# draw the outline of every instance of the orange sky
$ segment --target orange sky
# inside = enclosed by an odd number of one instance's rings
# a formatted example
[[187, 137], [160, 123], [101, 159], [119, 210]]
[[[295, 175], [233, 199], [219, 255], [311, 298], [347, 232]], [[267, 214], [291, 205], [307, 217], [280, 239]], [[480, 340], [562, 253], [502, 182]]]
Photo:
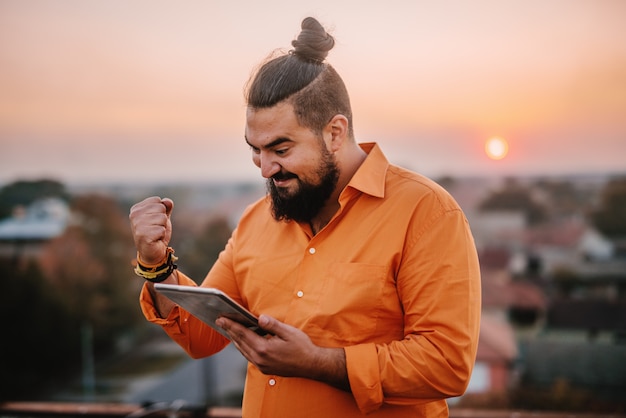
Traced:
[[[619, 0], [509, 0], [438, 1], [412, 0], [377, 2], [323, 0], [247, 2], [238, 1], [72, 0], [0, 0], [0, 183], [47, 175], [67, 181], [197, 180], [259, 178], [243, 140], [244, 108], [241, 90], [253, 67], [275, 48], [289, 48], [303, 16], [314, 15], [336, 36], [337, 45], [328, 58], [341, 74], [350, 90], [355, 114], [355, 130], [359, 141], [379, 141], [391, 161], [430, 175], [510, 174], [626, 171], [626, 2]], [[484, 156], [483, 141], [496, 134], [510, 142], [510, 154], [502, 161], [490, 161]]]

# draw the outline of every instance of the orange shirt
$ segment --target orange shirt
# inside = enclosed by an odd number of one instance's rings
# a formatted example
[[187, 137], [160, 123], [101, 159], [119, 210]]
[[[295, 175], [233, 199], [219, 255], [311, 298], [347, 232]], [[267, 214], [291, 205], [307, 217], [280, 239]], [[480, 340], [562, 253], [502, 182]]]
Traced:
[[[349, 418], [369, 413], [371, 417], [441, 417], [449, 415], [445, 398], [462, 394], [467, 386], [474, 362], [478, 339], [480, 312], [480, 276], [476, 250], [466, 218], [453, 198], [439, 186], [423, 176], [389, 164], [376, 144], [361, 144], [369, 155], [340, 196], [340, 209], [326, 226], [314, 237], [309, 226], [292, 222], [277, 222], [272, 218], [269, 201], [263, 198], [247, 208], [227, 245], [202, 285], [220, 288], [257, 315], [265, 313], [302, 330], [319, 346], [345, 348], [348, 375], [352, 394], [313, 380], [264, 375], [252, 365], [248, 365], [243, 404], [243, 417]], [[167, 319], [158, 318], [148, 292], [144, 290], [141, 304], [147, 319], [160, 324], [192, 357], [202, 357], [220, 351], [229, 341], [176, 306]], [[195, 284], [188, 278], [179, 273], [181, 284]]]

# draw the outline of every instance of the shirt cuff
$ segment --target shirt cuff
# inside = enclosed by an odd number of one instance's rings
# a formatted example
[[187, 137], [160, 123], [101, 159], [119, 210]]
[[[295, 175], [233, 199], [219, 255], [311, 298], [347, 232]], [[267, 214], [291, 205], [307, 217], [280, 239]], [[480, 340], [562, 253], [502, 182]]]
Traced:
[[[145, 282], [140, 294], [140, 307], [146, 319], [150, 322], [158, 325], [165, 326], [171, 325], [176, 322], [180, 315], [180, 311], [178, 305], [174, 306], [166, 318], [162, 318], [156, 310], [152, 296], [148, 288], [147, 289], [148, 284]], [[179, 285], [198, 286], [195, 282], [182, 273], [177, 272]]]
[[383, 404], [383, 393], [378, 364], [378, 358], [375, 344], [362, 344], [344, 348], [346, 356], [346, 366], [351, 389], [354, 398], [360, 411], [364, 413], [368, 413], [378, 409]]

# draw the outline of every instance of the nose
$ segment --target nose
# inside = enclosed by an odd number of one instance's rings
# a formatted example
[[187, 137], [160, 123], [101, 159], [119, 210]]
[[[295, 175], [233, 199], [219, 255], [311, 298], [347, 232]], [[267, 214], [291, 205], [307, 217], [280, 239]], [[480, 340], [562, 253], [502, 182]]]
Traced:
[[261, 170], [261, 175], [265, 178], [269, 178], [281, 171], [281, 167], [272, 157], [270, 153], [262, 152], [256, 156], [255, 163]]

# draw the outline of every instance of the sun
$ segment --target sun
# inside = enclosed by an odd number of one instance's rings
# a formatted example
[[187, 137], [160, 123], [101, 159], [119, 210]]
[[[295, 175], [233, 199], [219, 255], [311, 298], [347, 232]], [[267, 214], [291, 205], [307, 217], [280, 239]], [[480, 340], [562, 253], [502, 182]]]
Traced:
[[508, 153], [509, 147], [507, 142], [505, 139], [498, 137], [492, 137], [485, 142], [485, 150], [486, 154], [490, 159], [495, 160], [500, 160], [504, 158]]

